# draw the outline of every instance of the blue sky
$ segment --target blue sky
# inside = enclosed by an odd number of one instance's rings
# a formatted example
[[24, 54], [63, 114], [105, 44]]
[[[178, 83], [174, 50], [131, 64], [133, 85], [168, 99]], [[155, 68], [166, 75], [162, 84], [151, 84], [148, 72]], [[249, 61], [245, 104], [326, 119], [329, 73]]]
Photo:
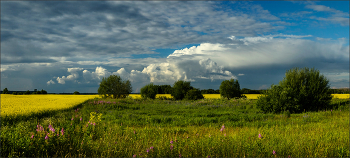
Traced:
[[12, 91], [44, 89], [51, 93], [71, 92], [78, 91], [84, 93], [96, 93], [102, 78], [114, 74], [131, 81], [134, 93], [139, 92], [140, 88], [149, 83], [173, 85], [176, 80], [182, 80], [191, 81], [192, 86], [202, 89], [218, 89], [222, 81], [228, 79], [238, 79], [241, 88], [260, 89], [266, 89], [282, 80], [287, 70], [296, 67], [314, 67], [329, 80], [331, 88], [342, 88], [349, 87], [349, 1], [253, 1], [249, 2], [245, 1], [135, 1], [75, 2], [70, 1], [62, 2], [38, 1], [1, 1], [1, 89], [7, 88]]

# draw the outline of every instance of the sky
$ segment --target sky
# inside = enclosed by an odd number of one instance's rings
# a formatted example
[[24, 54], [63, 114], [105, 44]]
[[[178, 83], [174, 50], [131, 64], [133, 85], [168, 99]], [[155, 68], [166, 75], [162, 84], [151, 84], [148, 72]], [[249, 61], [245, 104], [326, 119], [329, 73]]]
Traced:
[[133, 93], [138, 93], [142, 87], [151, 82], [158, 85], [173, 85], [176, 80], [190, 81], [193, 87], [201, 89], [218, 89], [223, 80], [238, 79], [241, 88], [257, 89], [266, 89], [284, 79], [287, 70], [297, 67], [315, 68], [328, 79], [331, 88], [342, 88], [349, 87], [349, 1], [213, 1], [108, 1], [98, 2], [86, 1], [82, 2], [64, 1], [60, 2], [44, 1], [1, 1], [1, 90], [7, 87], [9, 91], [19, 91], [43, 89], [51, 93], [72, 93], [76, 91], [83, 93], [96, 93], [102, 78], [118, 74], [122, 79], [131, 81]]

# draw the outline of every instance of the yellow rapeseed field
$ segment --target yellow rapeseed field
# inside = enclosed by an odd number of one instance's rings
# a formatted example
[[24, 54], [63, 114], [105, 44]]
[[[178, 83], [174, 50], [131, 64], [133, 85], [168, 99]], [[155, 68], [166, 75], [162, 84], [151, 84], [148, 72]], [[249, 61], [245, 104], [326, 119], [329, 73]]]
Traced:
[[5, 94], [1, 94], [1, 116], [8, 116], [25, 115], [42, 111], [51, 110], [57, 110], [66, 109], [74, 106], [78, 104], [83, 102], [88, 99], [92, 99], [96, 97], [100, 97], [97, 95], [56, 95], [52, 94], [42, 95], [17, 95]]

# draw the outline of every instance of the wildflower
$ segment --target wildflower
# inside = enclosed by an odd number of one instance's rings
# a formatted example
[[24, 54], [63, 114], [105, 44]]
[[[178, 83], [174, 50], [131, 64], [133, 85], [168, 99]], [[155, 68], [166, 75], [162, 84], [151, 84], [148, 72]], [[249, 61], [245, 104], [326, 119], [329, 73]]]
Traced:
[[153, 149], [153, 145], [152, 147], [149, 148], [152, 149]]
[[135, 157], [136, 157], [136, 153], [135, 155], [132, 156]]
[[179, 157], [181, 158], [181, 154], [179, 154]]
[[332, 112], [332, 109], [331, 110]]
[[275, 151], [273, 149], [273, 155], [276, 155]]
[[259, 134], [258, 138], [259, 137], [260, 140], [262, 137], [260, 133]]
[[83, 144], [83, 140], [81, 144], [82, 146]]
[[86, 126], [87, 128], [89, 124], [87, 124]]
[[32, 134], [31, 139], [35, 138], [34, 137], [34, 134]]
[[133, 131], [135, 135], [136, 133], [135, 129], [134, 131]]
[[189, 138], [187, 135], [187, 140]]
[[173, 144], [173, 141], [171, 139], [170, 143]]
[[95, 126], [95, 123], [92, 124]]
[[73, 119], [74, 118], [70, 119], [73, 120]]
[[171, 144], [170, 149], [173, 150], [173, 145], [172, 146]]
[[226, 136], [226, 133], [223, 135]]
[[48, 139], [48, 135], [46, 135], [45, 138], [46, 141]]
[[82, 121], [82, 117], [81, 116], [80, 121]]
[[143, 154], [140, 153], [139, 155], [141, 156]]
[[61, 135], [64, 135], [64, 128], [62, 128], [60, 132], [61, 132]]
[[147, 149], [147, 154], [149, 151], [149, 149]]

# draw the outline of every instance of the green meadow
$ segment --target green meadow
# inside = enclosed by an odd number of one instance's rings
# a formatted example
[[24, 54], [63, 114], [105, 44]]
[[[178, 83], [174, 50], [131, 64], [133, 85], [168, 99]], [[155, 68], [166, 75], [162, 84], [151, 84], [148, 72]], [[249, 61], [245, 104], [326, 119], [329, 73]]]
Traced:
[[162, 98], [153, 100], [137, 99], [99, 99], [95, 98], [84, 102], [71, 109], [48, 114], [34, 115], [30, 118], [26, 117], [11, 118], [15, 123], [7, 122], [11, 120], [1, 121], [1, 157], [349, 157], [349, 99], [332, 99], [332, 109], [323, 109], [317, 112], [305, 112], [301, 114], [281, 114], [263, 113], [255, 107], [256, 100], [242, 99], [205, 99], [194, 101], [175, 101]]

